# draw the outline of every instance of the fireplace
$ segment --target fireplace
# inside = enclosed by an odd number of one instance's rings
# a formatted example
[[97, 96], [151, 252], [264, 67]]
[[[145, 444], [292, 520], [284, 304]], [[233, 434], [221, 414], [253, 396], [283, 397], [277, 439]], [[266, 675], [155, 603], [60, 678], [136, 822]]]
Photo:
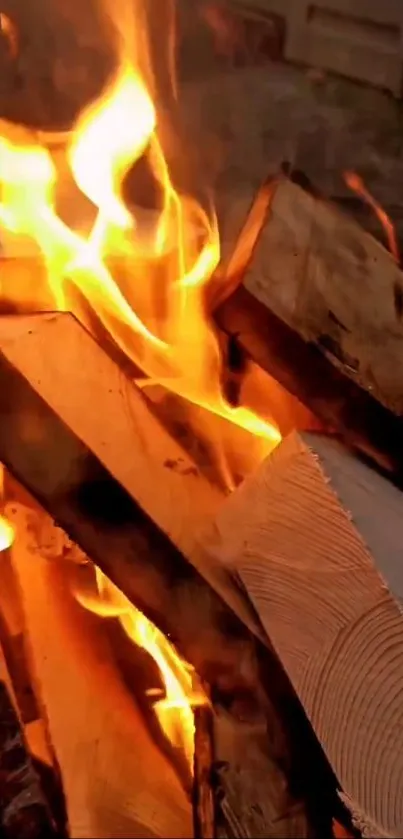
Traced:
[[[224, 109], [237, 76], [227, 72], [232, 48], [238, 66], [241, 15], [205, 4], [193, 15], [182, 3], [123, 0], [115, 7], [101, 0], [83, 14], [74, 6], [63, 21], [50, 9], [44, 30], [56, 33], [48, 56], [54, 77], [30, 76], [29, 16], [10, 3], [0, 8], [4, 65], [17, 87], [4, 104], [0, 126], [0, 272], [0, 460], [2, 467], [0, 634], [0, 824], [5, 836], [121, 837], [398, 836], [401, 825], [400, 721], [401, 581], [399, 560], [402, 499], [402, 281], [399, 232], [371, 184], [344, 160], [339, 169], [344, 191], [341, 199], [301, 166], [287, 139], [282, 156], [259, 179], [253, 170], [248, 190], [227, 189], [230, 172], [243, 174], [238, 159], [219, 172], [232, 132], [216, 132], [220, 109], [203, 135], [207, 84], [215, 88], [215, 78], [186, 86], [174, 70], [178, 52], [183, 70], [197, 44], [203, 58], [217, 50]], [[243, 68], [238, 84], [247, 90], [267, 59], [255, 55], [260, 42], [252, 37], [254, 70]], [[290, 70], [273, 63], [271, 82], [283, 103]], [[77, 86], [71, 93], [66, 54], [76, 55]], [[237, 115], [240, 134], [248, 129], [246, 110]], [[39, 106], [25, 99], [31, 83]], [[323, 85], [323, 77], [312, 74], [306, 84]]]

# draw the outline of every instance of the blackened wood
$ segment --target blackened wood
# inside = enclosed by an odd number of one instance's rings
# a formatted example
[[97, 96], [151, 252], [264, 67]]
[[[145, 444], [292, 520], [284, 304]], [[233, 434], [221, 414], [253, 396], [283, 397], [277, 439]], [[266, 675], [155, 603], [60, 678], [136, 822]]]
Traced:
[[194, 831], [195, 839], [212, 839], [216, 836], [215, 825], [215, 805], [213, 769], [214, 756], [213, 743], [213, 725], [211, 708], [207, 705], [199, 705], [194, 710], [195, 735], [194, 744], [195, 750], [194, 759], [193, 801]]
[[39, 779], [27, 750], [23, 733], [16, 713], [4, 682], [0, 682], [0, 830], [5, 837], [12, 839], [39, 839], [44, 836], [50, 837], [59, 835], [54, 824], [46, 801], [40, 785]]

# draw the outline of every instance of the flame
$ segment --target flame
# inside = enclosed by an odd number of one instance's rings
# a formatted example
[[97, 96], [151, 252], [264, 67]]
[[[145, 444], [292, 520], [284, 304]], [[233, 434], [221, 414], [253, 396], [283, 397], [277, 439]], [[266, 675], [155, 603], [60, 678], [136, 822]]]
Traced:
[[154, 709], [163, 732], [173, 746], [181, 749], [185, 756], [191, 771], [193, 771], [194, 747], [194, 717], [192, 708], [197, 705], [204, 704], [207, 700], [200, 690], [196, 690], [192, 668], [183, 661], [165, 636], [145, 616], [141, 611], [134, 607], [120, 591], [99, 569], [95, 568], [96, 593], [90, 593], [81, 589], [75, 591], [76, 598], [83, 606], [99, 616], [107, 618], [118, 618], [128, 637], [136, 644], [148, 652], [158, 667], [164, 686], [164, 695], [154, 701]]
[[[206, 291], [221, 257], [216, 215], [176, 189], [163, 148], [152, 55], [147, 38], [144, 2], [137, 6], [133, 17], [133, 0], [115, 0], [113, 7], [118, 49], [116, 72], [98, 98], [82, 111], [71, 131], [65, 133], [65, 162], [75, 182], [74, 220], [71, 224], [58, 208], [58, 188], [63, 185], [63, 170], [50, 147], [52, 136], [0, 121], [0, 226], [39, 254], [45, 269], [46, 289], [55, 309], [72, 310], [91, 328], [95, 319], [150, 382], [159, 384], [210, 413], [228, 420], [227, 431], [234, 423], [262, 440], [262, 457], [281, 440], [278, 429], [244, 406], [231, 407], [221, 390], [222, 360], [218, 338], [208, 312]], [[190, 763], [193, 745], [192, 682], [189, 668], [181, 662], [165, 637], [98, 572], [98, 597], [84, 605], [100, 614], [117, 616], [131, 639], [147, 649], [158, 665], [165, 685], [165, 697], [154, 705], [162, 727], [172, 741], [178, 742], [178, 725]], [[130, 205], [124, 198], [126, 177], [140, 160], [147, 165], [156, 186], [160, 208], [151, 214]], [[171, 74], [174, 37], [165, 33]], [[48, 299], [38, 284], [38, 300]], [[16, 288], [16, 302], [23, 297], [23, 290]], [[86, 224], [82, 224], [81, 209], [85, 209]], [[172, 76], [173, 98], [177, 89]]]
[[[157, 112], [149, 92], [155, 81], [148, 85], [138, 66], [125, 57], [127, 51], [123, 51], [115, 77], [100, 97], [81, 113], [69, 137], [67, 156], [76, 185], [95, 213], [95, 220], [89, 233], [85, 237], [66, 223], [58, 214], [56, 206], [57, 168], [50, 152], [33, 134], [29, 145], [25, 136], [16, 139], [15, 131], [2, 122], [0, 141], [0, 223], [8, 230], [35, 243], [45, 262], [47, 281], [54, 306], [62, 310], [72, 309], [85, 320], [84, 300], [116, 343], [135, 364], [142, 369], [150, 382], [157, 382], [189, 401], [242, 427], [266, 441], [265, 453], [281, 440], [278, 429], [243, 406], [233, 408], [224, 398], [221, 388], [222, 359], [218, 339], [206, 310], [206, 287], [212, 278], [220, 257], [219, 237], [215, 213], [209, 214], [191, 198], [179, 194], [173, 184], [159, 137]], [[131, 168], [144, 154], [160, 193], [162, 208], [144, 223], [144, 212], [130, 210], [123, 198], [124, 179]]]
[[389, 249], [396, 262], [400, 265], [400, 260], [399, 247], [393, 223], [386, 212], [366, 188], [362, 179], [354, 172], [345, 172], [344, 175], [345, 180], [350, 189], [356, 192], [371, 208], [377, 217], [381, 224], [385, 233]]

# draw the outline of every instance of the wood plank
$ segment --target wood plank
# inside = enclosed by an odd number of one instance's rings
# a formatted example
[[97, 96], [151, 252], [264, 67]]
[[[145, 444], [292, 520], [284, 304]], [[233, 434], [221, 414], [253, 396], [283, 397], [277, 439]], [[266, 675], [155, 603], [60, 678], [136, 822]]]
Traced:
[[403, 568], [400, 557], [403, 534], [403, 495], [396, 487], [338, 443], [320, 435], [295, 433], [285, 440], [253, 477], [249, 478], [220, 511], [208, 542], [210, 553], [236, 574], [248, 593], [339, 780], [343, 793], [359, 826], [367, 836], [398, 836], [403, 828], [403, 731], [401, 713], [403, 689]]

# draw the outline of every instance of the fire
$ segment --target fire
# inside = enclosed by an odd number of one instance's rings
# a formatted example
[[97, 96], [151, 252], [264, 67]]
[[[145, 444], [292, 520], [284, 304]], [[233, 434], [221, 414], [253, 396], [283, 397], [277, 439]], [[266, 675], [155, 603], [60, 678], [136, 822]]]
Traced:
[[[281, 440], [278, 429], [243, 406], [235, 408], [227, 403], [221, 391], [222, 359], [217, 337], [206, 309], [206, 288], [216, 269], [220, 255], [217, 221], [190, 197], [180, 195], [173, 185], [159, 139], [157, 113], [140, 70], [124, 58], [107, 90], [81, 114], [68, 139], [67, 157], [78, 189], [87, 199], [96, 217], [86, 237], [73, 229], [58, 215], [56, 204], [58, 173], [50, 152], [33, 134], [29, 145], [25, 133], [20, 137], [14, 128], [3, 122], [0, 129], [0, 223], [9, 231], [35, 243], [45, 263], [47, 281], [54, 306], [60, 309], [72, 309], [84, 320], [86, 308], [79, 304], [83, 299], [121, 349], [145, 374], [150, 382], [158, 382], [187, 400], [244, 428], [266, 441], [265, 453]], [[125, 175], [145, 153], [160, 194], [162, 207], [144, 222], [145, 212], [129, 209], [122, 195]]]
[[114, 584], [98, 569], [94, 569], [96, 584], [96, 593], [90, 595], [82, 590], [75, 590], [77, 600], [86, 608], [98, 615], [107, 618], [118, 618], [129, 638], [152, 656], [159, 670], [164, 686], [164, 695], [154, 701], [154, 708], [161, 728], [171, 744], [183, 751], [192, 772], [194, 752], [194, 718], [192, 708], [207, 701], [201, 691], [195, 689], [192, 669], [180, 658], [168, 640], [145, 616], [142, 612], [133, 606]]
[[360, 176], [353, 172], [345, 172], [344, 176], [346, 182], [350, 189], [356, 192], [371, 208], [377, 217], [381, 224], [385, 233], [389, 249], [396, 262], [400, 265], [400, 260], [399, 247], [393, 223], [386, 212], [376, 200], [369, 192]]
[[[161, 139], [156, 87], [143, 17], [143, 6], [136, 10], [136, 23], [133, 27], [133, 3], [121, 0], [113, 5], [119, 45], [116, 73], [98, 99], [85, 108], [65, 139], [65, 159], [75, 184], [74, 221], [70, 223], [59, 212], [57, 197], [63, 176], [49, 146], [52, 137], [0, 121], [0, 225], [23, 247], [34, 248], [43, 266], [47, 293], [54, 308], [72, 311], [91, 328], [95, 317], [122, 351], [143, 371], [147, 381], [164, 386], [184, 399], [230, 422], [252, 433], [262, 440], [262, 457], [281, 440], [279, 430], [244, 406], [231, 407], [221, 390], [222, 359], [218, 338], [207, 310], [206, 290], [221, 257], [216, 213], [209, 212], [189, 196], [180, 194], [174, 186]], [[93, 611], [118, 617], [131, 640], [148, 650], [157, 663], [165, 685], [165, 697], [154, 705], [162, 727], [171, 741], [178, 742], [178, 729], [182, 732], [183, 747], [191, 763], [193, 743], [192, 682], [190, 671], [179, 659], [165, 637], [113, 587], [111, 583], [98, 573], [98, 596], [90, 601], [80, 598]], [[150, 213], [128, 204], [124, 197], [126, 176], [142, 158], [148, 166], [159, 195], [158, 210]], [[48, 298], [38, 283], [38, 301]], [[16, 302], [23, 297], [23, 290], [16, 288]], [[80, 217], [81, 207], [85, 209], [86, 225]], [[170, 51], [174, 38], [166, 33]]]

